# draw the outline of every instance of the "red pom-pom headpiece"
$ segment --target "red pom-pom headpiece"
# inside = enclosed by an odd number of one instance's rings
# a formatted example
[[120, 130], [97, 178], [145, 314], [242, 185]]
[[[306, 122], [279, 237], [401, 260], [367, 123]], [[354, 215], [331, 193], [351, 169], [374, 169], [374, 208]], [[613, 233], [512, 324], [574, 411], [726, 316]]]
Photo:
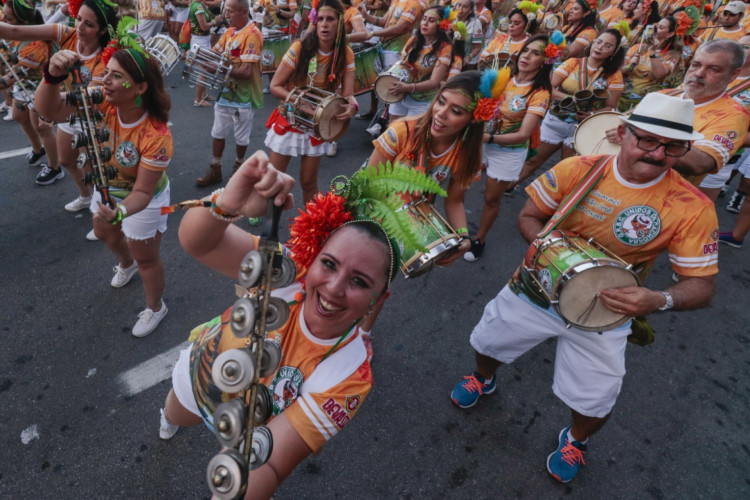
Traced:
[[68, 5], [70, 16], [75, 19], [78, 15], [78, 13], [83, 2], [83, 0], [68, 0]]

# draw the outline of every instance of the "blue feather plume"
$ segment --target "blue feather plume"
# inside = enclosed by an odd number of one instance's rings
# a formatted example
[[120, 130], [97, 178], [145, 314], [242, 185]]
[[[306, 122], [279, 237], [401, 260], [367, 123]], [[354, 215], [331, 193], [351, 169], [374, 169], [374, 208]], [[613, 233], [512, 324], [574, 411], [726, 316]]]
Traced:
[[491, 98], [492, 96], [492, 88], [497, 77], [498, 71], [494, 69], [487, 69], [482, 73], [480, 81], [479, 90], [484, 97]]

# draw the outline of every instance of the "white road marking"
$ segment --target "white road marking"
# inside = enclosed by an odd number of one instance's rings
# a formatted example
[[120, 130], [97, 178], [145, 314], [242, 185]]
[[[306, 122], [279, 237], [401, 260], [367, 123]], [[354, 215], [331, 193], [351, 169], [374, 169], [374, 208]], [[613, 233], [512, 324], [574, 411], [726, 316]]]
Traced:
[[0, 152], [0, 160], [13, 157], [20, 156], [27, 154], [32, 151], [31, 147], [24, 148], [13, 150], [5, 152]]
[[118, 375], [117, 380], [123, 391], [123, 395], [127, 397], [133, 396], [171, 377], [172, 370], [179, 357], [179, 353], [190, 344], [186, 342], [178, 345], [173, 348], [158, 355]]
[[21, 436], [21, 440], [24, 445], [28, 444], [32, 441], [40, 437], [36, 423], [27, 428], [22, 431]]

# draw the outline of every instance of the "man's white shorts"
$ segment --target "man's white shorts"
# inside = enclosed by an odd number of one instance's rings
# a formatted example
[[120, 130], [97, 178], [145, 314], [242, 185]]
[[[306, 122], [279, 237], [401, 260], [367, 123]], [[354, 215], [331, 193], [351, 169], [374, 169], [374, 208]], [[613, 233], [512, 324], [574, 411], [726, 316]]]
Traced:
[[603, 418], [611, 412], [620, 391], [625, 371], [625, 350], [630, 329], [629, 325], [602, 333], [584, 331], [573, 327], [567, 329], [563, 322], [516, 295], [506, 285], [497, 296], [486, 305], [482, 318], [475, 327], [470, 338], [471, 345], [479, 353], [505, 363], [510, 363], [546, 339], [558, 337], [554, 371], [553, 392], [570, 408], [585, 416]]
[[217, 103], [214, 107], [214, 121], [211, 133], [212, 138], [217, 139], [225, 139], [228, 137], [230, 130], [233, 130], [236, 145], [241, 146], [247, 146], [249, 143], [249, 138], [252, 130], [254, 114], [254, 108], [240, 108], [225, 106]]

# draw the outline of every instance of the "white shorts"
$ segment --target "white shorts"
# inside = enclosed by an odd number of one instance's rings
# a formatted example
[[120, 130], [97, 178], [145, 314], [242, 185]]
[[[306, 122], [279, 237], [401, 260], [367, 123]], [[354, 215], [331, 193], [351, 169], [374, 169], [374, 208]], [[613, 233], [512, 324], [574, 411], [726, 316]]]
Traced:
[[558, 118], [551, 113], [547, 113], [542, 122], [540, 132], [542, 142], [555, 145], [563, 144], [569, 148], [573, 148], [574, 135], [577, 125], [568, 123]]
[[711, 189], [722, 188], [729, 179], [733, 170], [734, 170], [735, 164], [730, 164], [728, 163], [715, 174], [709, 174], [704, 177], [699, 186], [701, 188]]
[[308, 134], [302, 133], [288, 132], [283, 135], [276, 134], [272, 126], [268, 131], [264, 144], [272, 151], [281, 155], [294, 157], [303, 156], [315, 157], [324, 155], [331, 150], [331, 145], [328, 141], [315, 146], [312, 145]]
[[189, 11], [189, 7], [179, 7], [172, 5], [172, 12], [170, 16], [170, 22], [178, 22], [184, 24], [188, 17]]
[[181, 351], [178, 360], [173, 368], [172, 377], [172, 386], [175, 394], [178, 400], [183, 407], [190, 412], [200, 417], [203, 417], [197, 405], [193, 391], [192, 382], [190, 375], [190, 363], [189, 365], [192, 343], [187, 348]]
[[254, 108], [240, 108], [225, 106], [217, 103], [214, 107], [214, 121], [211, 133], [212, 138], [217, 139], [225, 139], [228, 137], [230, 130], [233, 130], [236, 145], [241, 146], [247, 146], [249, 143], [249, 137], [251, 133], [253, 124], [254, 112]]
[[546, 339], [557, 337], [556, 357], [554, 371], [553, 392], [569, 407], [585, 416], [603, 418], [611, 412], [620, 391], [625, 371], [625, 354], [627, 338], [631, 331], [629, 325], [602, 333], [584, 331], [573, 327], [567, 329], [563, 322], [514, 294], [507, 285], [486, 306], [482, 317], [470, 336], [471, 345], [479, 353], [493, 358], [504, 363], [510, 363]]
[[395, 116], [402, 117], [411, 117], [420, 115], [426, 112], [429, 108], [431, 104], [431, 101], [426, 102], [416, 101], [407, 95], [404, 100], [395, 103], [391, 103], [389, 107], [389, 113]]
[[161, 32], [164, 22], [163, 20], [141, 19], [135, 27], [136, 32], [146, 41], [153, 37]]
[[197, 45], [207, 50], [211, 50], [212, 48], [210, 40], [210, 35], [202, 36], [195, 35], [191, 35], [191, 49], [193, 45]]
[[528, 148], [510, 148], [499, 146], [492, 144], [484, 144], [483, 151], [483, 158], [486, 162], [487, 166], [486, 172], [488, 177], [500, 181], [514, 181], [518, 180], [528, 153]]
[[78, 120], [71, 126], [68, 121], [60, 122], [56, 125], [58, 126], [58, 130], [72, 136], [77, 132], [83, 132], [83, 128]]
[[745, 152], [744, 152], [739, 160], [736, 165], [739, 172], [741, 174], [745, 177], [750, 177], [750, 148], [746, 148]]
[[[154, 237], [158, 231], [163, 234], [167, 228], [167, 215], [161, 215], [161, 207], [170, 206], [170, 186], [168, 182], [167, 185], [163, 191], [152, 198], [147, 207], [140, 211], [123, 219], [121, 225], [123, 234], [130, 240], [146, 240]], [[90, 210], [94, 215], [98, 210], [98, 203], [101, 202], [101, 195], [97, 190], [92, 197], [90, 206]], [[116, 200], [120, 202], [123, 200]]]

